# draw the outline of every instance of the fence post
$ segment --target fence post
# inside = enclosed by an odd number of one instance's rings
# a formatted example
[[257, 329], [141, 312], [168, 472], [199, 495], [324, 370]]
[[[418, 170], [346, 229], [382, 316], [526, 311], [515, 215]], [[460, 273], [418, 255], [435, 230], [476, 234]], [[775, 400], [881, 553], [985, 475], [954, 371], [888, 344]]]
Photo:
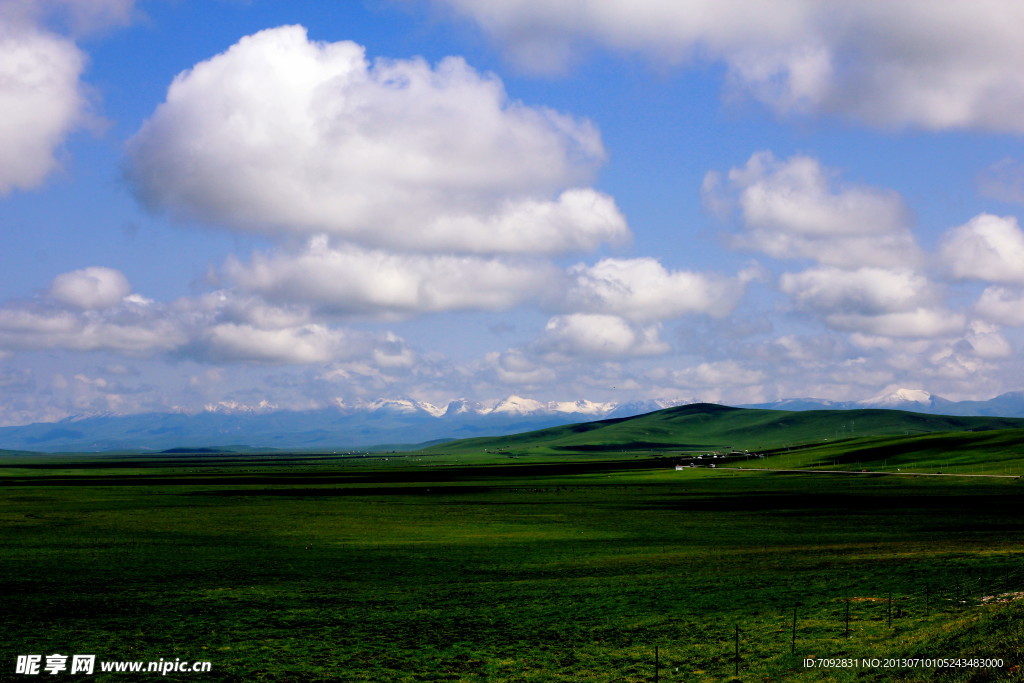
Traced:
[[736, 623], [735, 630], [735, 659], [734, 674], [738, 677], [740, 657], [739, 642], [739, 627]]
[[792, 634], [791, 649], [791, 654], [795, 654], [796, 631], [797, 625], [797, 607], [799, 603], [794, 605], [793, 610]]

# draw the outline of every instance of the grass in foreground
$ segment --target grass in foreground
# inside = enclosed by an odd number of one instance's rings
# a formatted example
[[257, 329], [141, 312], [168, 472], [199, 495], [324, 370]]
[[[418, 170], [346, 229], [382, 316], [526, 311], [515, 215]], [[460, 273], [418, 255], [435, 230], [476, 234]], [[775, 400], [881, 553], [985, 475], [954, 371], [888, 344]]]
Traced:
[[[1012, 480], [919, 480], [687, 470], [616, 470], [612, 465], [560, 471], [525, 467], [436, 470], [404, 466], [372, 467], [336, 464], [269, 467], [222, 466], [215, 472], [175, 472], [167, 466], [148, 479], [112, 470], [92, 473], [89, 485], [73, 485], [74, 474], [22, 473], [2, 490], [0, 573], [5, 628], [1, 637], [9, 672], [17, 654], [94, 653], [107, 660], [212, 660], [213, 672], [202, 681], [648, 681], [654, 679], [654, 646], [660, 647], [660, 680], [731, 680], [736, 626], [740, 628], [740, 680], [1006, 680], [1022, 662], [1021, 603], [979, 599], [1024, 591], [1024, 523], [1020, 485]], [[1001, 670], [804, 670], [802, 658], [914, 656], [975, 656], [1004, 658]], [[791, 654], [793, 605], [797, 605], [796, 654]], [[851, 638], [845, 637], [845, 605], [851, 605]]]

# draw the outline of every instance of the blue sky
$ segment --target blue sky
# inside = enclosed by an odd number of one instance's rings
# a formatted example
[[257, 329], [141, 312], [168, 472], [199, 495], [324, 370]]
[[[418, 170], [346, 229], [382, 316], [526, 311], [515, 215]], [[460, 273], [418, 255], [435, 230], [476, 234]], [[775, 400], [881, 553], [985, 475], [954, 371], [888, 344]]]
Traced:
[[514, 394], [544, 400], [695, 399], [741, 403], [805, 396], [857, 401], [897, 387], [920, 388], [954, 399], [985, 398], [1024, 387], [1024, 234], [1017, 220], [1024, 200], [1022, 46], [1014, 29], [1024, 24], [1024, 10], [1005, 2], [718, 1], [360, 0], [336, 1], [0, 0], [0, 425], [20, 424], [82, 414], [268, 405], [288, 410], [403, 396], [439, 404], [461, 397], [489, 403]]

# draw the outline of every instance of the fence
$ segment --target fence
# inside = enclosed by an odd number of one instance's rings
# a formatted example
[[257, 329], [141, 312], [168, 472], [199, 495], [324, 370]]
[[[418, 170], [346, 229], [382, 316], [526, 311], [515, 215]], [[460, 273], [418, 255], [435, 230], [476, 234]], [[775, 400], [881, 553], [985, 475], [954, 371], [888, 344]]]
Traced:
[[[1024, 571], [1011, 573], [994, 582], [959, 576], [923, 585], [916, 591], [869, 590], [853, 594], [830, 596], [806, 596], [795, 604], [777, 607], [772, 614], [744, 618], [738, 614], [732, 623], [718, 622], [717, 637], [694, 643], [663, 643], [653, 646], [650, 674], [642, 680], [669, 681], [712, 679], [749, 674], [757, 681], [767, 674], [782, 676], [826, 662], [857, 668], [861, 674], [873, 664], [888, 669], [893, 676], [901, 675], [898, 664], [906, 664], [906, 669], [918, 668], [919, 680], [929, 680], [934, 673], [927, 665], [955, 667], [949, 660], [965, 657], [968, 653], [948, 652], [919, 653], [915, 651], [929, 645], [929, 638], [962, 626], [965, 616], [980, 619], [995, 612], [987, 609], [1024, 599]], [[1004, 652], [992, 652], [979, 659], [972, 654], [976, 669], [998, 668], [1000, 680], [1014, 675], [1024, 662], [1024, 654], [1019, 646]], [[769, 676], [764, 680], [780, 680]]]

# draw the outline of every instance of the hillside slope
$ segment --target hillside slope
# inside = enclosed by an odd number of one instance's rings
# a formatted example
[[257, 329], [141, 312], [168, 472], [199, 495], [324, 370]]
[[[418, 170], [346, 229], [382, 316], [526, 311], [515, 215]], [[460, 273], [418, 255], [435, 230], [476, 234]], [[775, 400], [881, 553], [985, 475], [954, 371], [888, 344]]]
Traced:
[[431, 447], [423, 452], [454, 452], [504, 450], [561, 453], [655, 449], [678, 450], [762, 450], [857, 437], [1019, 429], [1024, 429], [1024, 418], [1012, 418], [941, 416], [881, 409], [846, 410], [792, 411], [735, 408], [712, 404], [691, 404], [657, 411], [638, 416], [561, 426], [508, 436], [467, 439]]

